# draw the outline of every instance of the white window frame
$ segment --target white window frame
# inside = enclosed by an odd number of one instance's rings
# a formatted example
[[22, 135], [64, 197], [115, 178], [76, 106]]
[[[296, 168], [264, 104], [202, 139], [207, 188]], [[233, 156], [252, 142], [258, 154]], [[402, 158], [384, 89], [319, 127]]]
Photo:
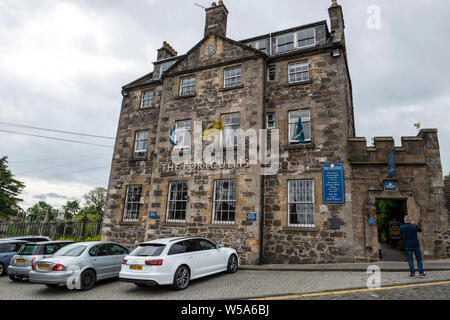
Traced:
[[[230, 88], [238, 86], [242, 84], [242, 66], [237, 66], [233, 67], [224, 69], [224, 88]], [[229, 76], [227, 76], [227, 71], [236, 70], [238, 69], [240, 70], [239, 75]], [[233, 82], [229, 85], [227, 85], [227, 80], [232, 80], [235, 79], [239, 79], [239, 83], [232, 83], [235, 81], [230, 81]]]
[[[189, 76], [180, 79], [180, 90], [179, 95], [182, 96], [186, 96], [195, 94], [195, 90], [196, 78], [195, 76]], [[187, 88], [189, 88], [190, 89], [185, 92], [182, 91]], [[187, 83], [187, 84], [185, 83], [186, 81]]]
[[[266, 128], [269, 129], [275, 129], [276, 127], [276, 114], [274, 113], [268, 113], [266, 116]], [[273, 116], [273, 119], [271, 120], [269, 120], [269, 116]], [[268, 125], [270, 124], [268, 123], [273, 122], [273, 126]]]
[[[128, 185], [126, 189], [126, 191], [124, 207], [122, 218], [122, 222], [138, 222], [140, 213], [141, 206], [142, 192], [142, 185]], [[129, 198], [130, 188], [136, 188], [140, 189], [139, 197], [138, 201], [133, 200], [132, 202]], [[132, 212], [129, 216], [128, 209], [128, 204], [137, 206], [137, 209], [131, 210]], [[134, 218], [130, 217], [130, 215], [135, 216], [137, 216]]]
[[[311, 47], [316, 46], [317, 42], [316, 37], [316, 28], [308, 28], [310, 29], [305, 29], [297, 31], [296, 34], [296, 40], [295, 44], [298, 49]], [[299, 46], [298, 44], [299, 40], [299, 36], [298, 35], [303, 32], [307, 32], [311, 30], [313, 30], [314, 34], [314, 43], [309, 45]], [[307, 37], [306, 39], [308, 39]]]
[[[276, 44], [276, 53], [281, 53], [288, 52], [293, 50], [306, 48], [316, 46], [317, 42], [316, 32], [316, 28], [308, 28], [310, 29], [297, 30], [299, 31], [284, 34], [278, 35], [275, 40]], [[308, 31], [310, 30], [314, 30], [314, 44], [303, 46], [298, 46], [299, 36], [298, 38], [299, 33]], [[293, 48], [289, 50], [279, 51], [279, 40], [280, 38], [289, 36], [291, 35], [295, 36], [294, 37]]]
[[[256, 40], [249, 43], [247, 44], [250, 46], [255, 49], [259, 50], [267, 54], [268, 54], [269, 50], [270, 43], [269, 39], [259, 39], [261, 40]], [[265, 41], [266, 43], [266, 47], [263, 51], [263, 49], [260, 49], [260, 43], [262, 42]]]
[[303, 126], [305, 123], [309, 123], [309, 134], [310, 138], [306, 140], [306, 134], [305, 137], [305, 142], [311, 142], [312, 138], [311, 117], [311, 110], [309, 109], [298, 109], [300, 110], [295, 110], [289, 111], [288, 116], [288, 133], [289, 143], [299, 143], [299, 141], [291, 139], [292, 136], [291, 127], [296, 128], [294, 127], [298, 124], [298, 120], [294, 121], [291, 121], [291, 113], [298, 112], [302, 113], [303, 112], [308, 112], [309, 116], [307, 117], [303, 117], [301, 120]]
[[[288, 66], [288, 83], [290, 84], [297, 83], [306, 82], [310, 80], [309, 69], [309, 61], [300, 61], [302, 62], [289, 63]], [[297, 74], [302, 74], [302, 79], [300, 80], [291, 80], [291, 75], [299, 75]], [[307, 74], [307, 79], [303, 79], [303, 74]], [[302, 68], [300, 71], [297, 71], [296, 68], [299, 68], [298, 67]], [[306, 65], [307, 69], [307, 71], [303, 70], [303, 69]], [[293, 72], [291, 72], [292, 68], [296, 70]]]
[[[187, 195], [188, 197], [188, 182], [186, 181], [171, 181], [173, 182], [169, 182], [169, 185], [167, 199], [166, 220], [166, 222], [175, 223], [185, 223], [186, 221], [187, 206], [188, 200]], [[184, 215], [184, 219], [171, 219], [169, 218], [169, 214], [171, 210], [171, 203], [174, 203], [174, 207], [175, 209], [173, 210], [176, 218], [177, 212], [182, 212], [182, 210], [177, 210], [176, 207], [177, 202], [184, 202], [185, 204]], [[181, 199], [177, 199], [178, 194], [177, 193], [179, 192], [183, 192], [184, 194], [184, 189], [180, 190], [176, 189], [176, 193], [175, 195], [176, 199], [171, 199], [172, 189], [174, 185], [178, 184], [181, 183], [185, 184], [186, 188], [185, 193], [186, 191], [186, 196], [185, 200]]]
[[[237, 199], [236, 201], [237, 189], [237, 183], [236, 179], [221, 179], [219, 180], [214, 180], [214, 188], [213, 205], [212, 224], [222, 224], [231, 225], [235, 224], [237, 208], [236, 207]], [[234, 186], [234, 200], [226, 199], [218, 199], [216, 198], [217, 194], [217, 188], [219, 183], [223, 183], [225, 182], [229, 182], [227, 183], [233, 182]], [[231, 222], [230, 217], [231, 210], [227, 210], [228, 212], [228, 220], [217, 220], [217, 213], [216, 211], [217, 207], [217, 203], [221, 203], [221, 202], [228, 203], [230, 202], [234, 203], [234, 218]], [[224, 196], [228, 197], [229, 193], [222, 195], [222, 197]]]
[[[278, 53], [282, 53], [291, 51], [296, 49], [296, 33], [286, 33], [288, 34], [283, 34], [276, 37], [276, 52]], [[282, 37], [286, 37], [290, 36], [292, 35], [294, 36], [293, 41], [293, 48], [288, 50], [280, 51], [279, 50], [279, 41]]]
[[[149, 131], [147, 130], [143, 130], [139, 131], [136, 131], [135, 137], [135, 141], [134, 148], [133, 157], [138, 159], [141, 158], [145, 158], [147, 155], [148, 143], [149, 135]], [[144, 148], [140, 149], [138, 149], [140, 142], [143, 142], [145, 145], [145, 150]], [[147, 133], [147, 138], [145, 139], [139, 137], [140, 134], [144, 134], [142, 133]], [[139, 155], [139, 153], [146, 153], [143, 155]], [[145, 140], [145, 144], [144, 142]]]
[[[175, 148], [184, 149], [187, 149], [191, 147], [191, 121], [192, 120], [189, 119], [185, 120], [180, 120], [175, 122], [175, 135], [174, 140], [177, 145], [173, 147]], [[185, 129], [188, 127], [184, 126], [180, 127], [178, 126], [182, 123], [189, 123], [189, 129]], [[185, 133], [188, 132], [189, 141], [188, 142], [184, 141]], [[178, 141], [181, 136], [183, 137], [183, 144], [179, 144]]]
[[[293, 180], [288, 180], [288, 186], [287, 190], [288, 194], [287, 220], [289, 227], [302, 227], [311, 228], [315, 227], [315, 181], [312, 179], [297, 179]], [[290, 213], [291, 204], [297, 205], [301, 205], [312, 206], [312, 212], [303, 213], [307, 216], [304, 218], [307, 223], [291, 223], [291, 211]], [[302, 182], [310, 183], [312, 184], [303, 186], [301, 185], [297, 186], [304, 195], [306, 192], [310, 192], [311, 201], [305, 200], [301, 200], [291, 199], [291, 187], [293, 182]], [[312, 215], [312, 224], [310, 217]], [[308, 190], [308, 186], [311, 189]], [[301, 193], [299, 197], [302, 197]], [[310, 221], [306, 220], [310, 219]]]
[[[233, 146], [233, 147], [237, 146], [238, 140], [237, 142], [236, 135], [236, 130], [240, 129], [240, 113], [230, 113], [221, 116], [224, 129], [221, 134], [220, 137], [220, 146], [225, 147], [229, 147]], [[237, 125], [239, 126], [233, 130], [234, 132], [233, 141], [233, 145], [226, 145], [225, 143], [226, 137], [225, 135], [231, 130], [226, 128], [230, 127], [234, 127]], [[233, 120], [233, 116], [238, 116], [239, 120], [239, 124], [233, 123], [226, 123], [225, 118], [230, 116]]]
[[[149, 108], [153, 107], [154, 100], [155, 94], [155, 90], [147, 90], [143, 92], [142, 91], [141, 100], [141, 104], [140, 109]], [[151, 98], [146, 97], [146, 94], [149, 94], [152, 93]], [[152, 102], [148, 105], [145, 105], [147, 100]]]

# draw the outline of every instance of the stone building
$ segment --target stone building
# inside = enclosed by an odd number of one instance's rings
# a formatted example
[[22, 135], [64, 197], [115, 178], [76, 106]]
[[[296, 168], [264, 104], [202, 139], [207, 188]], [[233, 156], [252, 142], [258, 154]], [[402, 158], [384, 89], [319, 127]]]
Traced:
[[[204, 36], [189, 52], [180, 56], [166, 41], [159, 50], [153, 71], [122, 88], [123, 99], [109, 184], [106, 210], [101, 239], [115, 240], [132, 247], [142, 241], [171, 236], [204, 236], [223, 245], [235, 248], [244, 264], [271, 263], [334, 263], [378, 260], [377, 225], [367, 222], [377, 217], [377, 200], [390, 199], [405, 201], [406, 212], [423, 224], [424, 232], [422, 240], [425, 258], [450, 257], [449, 218], [446, 208], [438, 141], [436, 130], [422, 130], [417, 137], [402, 138], [402, 147], [395, 147], [393, 138], [376, 138], [374, 147], [368, 147], [365, 139], [355, 137], [352, 85], [349, 72], [344, 32], [345, 27], [342, 8], [334, 1], [329, 9], [330, 29], [326, 20], [236, 42], [226, 37], [228, 10], [220, 0], [207, 9]], [[265, 129], [279, 134], [279, 170], [273, 175], [261, 175], [262, 164], [241, 163], [230, 166], [219, 164], [205, 165], [174, 164], [172, 158], [173, 151], [197, 154], [193, 141], [221, 118], [225, 130], [216, 137], [232, 150], [237, 148], [235, 139], [227, 134], [232, 130]], [[387, 155], [393, 152], [395, 159], [395, 175], [389, 177]], [[200, 120], [201, 128], [193, 126]], [[205, 146], [206, 140], [200, 140], [200, 145]], [[394, 189], [385, 187], [387, 181]], [[247, 154], [251, 143], [246, 144]]]

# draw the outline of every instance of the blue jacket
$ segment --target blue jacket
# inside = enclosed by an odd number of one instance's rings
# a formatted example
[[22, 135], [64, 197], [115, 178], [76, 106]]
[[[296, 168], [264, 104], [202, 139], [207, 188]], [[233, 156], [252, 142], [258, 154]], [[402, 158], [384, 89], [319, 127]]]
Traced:
[[405, 224], [400, 227], [401, 235], [404, 240], [405, 240], [405, 249], [409, 249], [418, 248], [420, 247], [420, 245], [417, 234], [418, 232], [422, 232], [422, 229], [418, 226], [414, 224]]

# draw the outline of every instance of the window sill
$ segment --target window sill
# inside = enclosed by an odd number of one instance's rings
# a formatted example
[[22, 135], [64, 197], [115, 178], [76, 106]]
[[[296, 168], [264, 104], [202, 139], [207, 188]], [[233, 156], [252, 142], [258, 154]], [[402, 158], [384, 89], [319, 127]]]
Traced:
[[316, 227], [300, 227], [286, 226], [281, 229], [284, 231], [289, 231], [306, 232], [320, 232], [320, 228]]
[[239, 227], [235, 224], [209, 224], [208, 227], [215, 228], [220, 229], [218, 228], [232, 229], [236, 229]]
[[137, 110], [140, 111], [148, 111], [154, 109], [154, 106], [153, 105], [149, 107], [141, 107]]
[[140, 225], [140, 221], [138, 220], [139, 221], [131, 222], [126, 222], [122, 221], [118, 224], [120, 225], [129, 226], [136, 226]]
[[223, 92], [233, 90], [240, 89], [244, 88], [244, 85], [242, 84], [240, 85], [233, 86], [231, 87], [221, 88], [220, 87], [219, 92]]
[[187, 223], [186, 222], [184, 223], [167, 222], [164, 222], [160, 224], [162, 225], [160, 226], [165, 227], [187, 227]]
[[132, 157], [127, 160], [130, 162], [135, 162], [146, 161], [149, 159], [146, 157], [138, 158]]
[[175, 99], [175, 100], [189, 98], [196, 97], [196, 96], [195, 92], [194, 94], [184, 95], [178, 95]]
[[284, 150], [298, 150], [307, 149], [311, 149], [315, 148], [315, 144], [310, 142], [309, 143], [303, 144], [290, 144], [286, 146], [284, 146]]
[[290, 87], [304, 85], [312, 84], [314, 82], [311, 80], [306, 80], [308, 81], [303, 81], [292, 83], [288, 83], [284, 84], [284, 87]]

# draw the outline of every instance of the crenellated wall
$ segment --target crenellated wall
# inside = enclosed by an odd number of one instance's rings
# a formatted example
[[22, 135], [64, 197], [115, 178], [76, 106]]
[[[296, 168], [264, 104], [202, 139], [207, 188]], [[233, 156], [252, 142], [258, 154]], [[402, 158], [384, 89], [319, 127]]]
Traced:
[[[403, 137], [401, 146], [396, 148], [393, 137], [376, 137], [372, 147], [367, 147], [367, 142], [365, 138], [349, 138], [347, 150], [347, 159], [351, 165], [352, 175], [352, 207], [355, 260], [365, 260], [374, 261], [378, 259], [378, 239], [376, 226], [370, 226], [367, 222], [370, 217], [376, 218], [376, 199], [391, 199], [406, 200], [407, 212], [416, 221], [422, 225], [423, 232], [420, 236], [420, 241], [425, 258], [444, 258], [450, 256], [450, 229], [449, 217], [447, 213], [437, 130], [433, 129], [424, 129], [415, 137]], [[392, 177], [388, 178], [387, 154], [394, 151], [396, 174]], [[387, 180], [397, 182], [397, 190], [391, 191], [385, 190], [383, 183]]]

